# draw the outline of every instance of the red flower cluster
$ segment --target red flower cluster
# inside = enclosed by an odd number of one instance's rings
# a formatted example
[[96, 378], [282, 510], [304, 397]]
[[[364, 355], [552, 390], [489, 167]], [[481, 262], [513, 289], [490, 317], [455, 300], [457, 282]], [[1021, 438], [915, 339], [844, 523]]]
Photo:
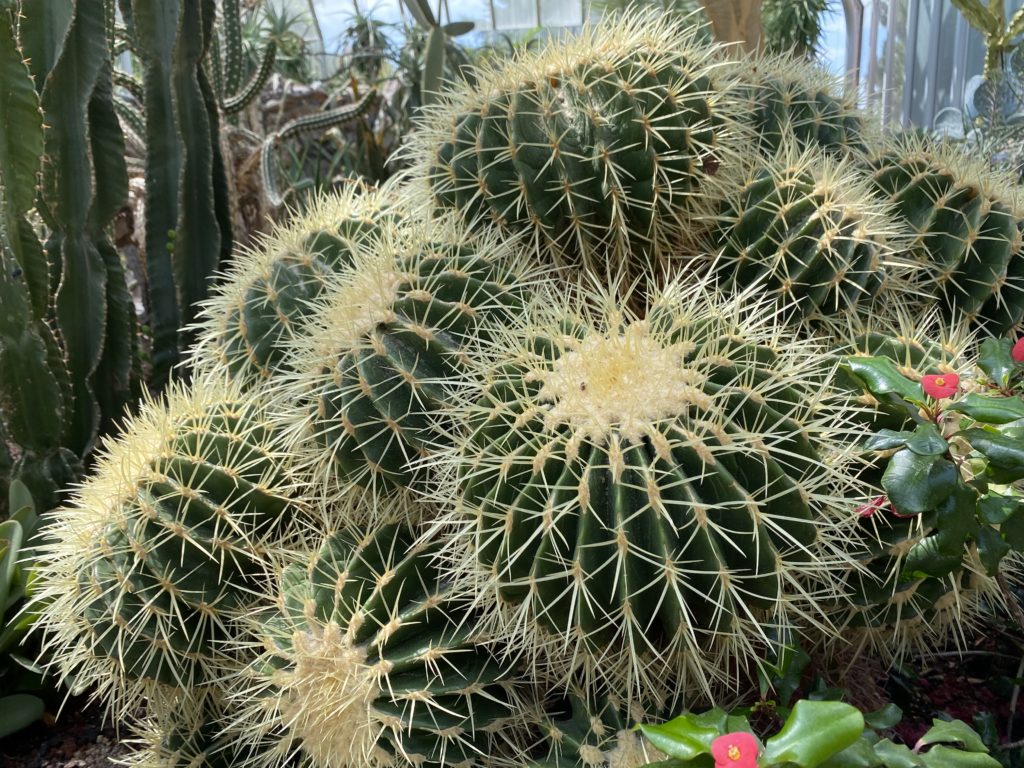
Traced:
[[740, 731], [725, 734], [714, 739], [711, 746], [711, 750], [715, 764], [715, 768], [756, 768], [759, 749], [757, 740], [751, 733]]
[[937, 400], [950, 397], [957, 392], [959, 385], [959, 376], [956, 374], [940, 374], [936, 375], [927, 375], [923, 376], [921, 382], [922, 388], [925, 394]]
[[1024, 336], [1016, 341], [1011, 351], [1011, 355], [1014, 361], [1019, 362], [1024, 362]]

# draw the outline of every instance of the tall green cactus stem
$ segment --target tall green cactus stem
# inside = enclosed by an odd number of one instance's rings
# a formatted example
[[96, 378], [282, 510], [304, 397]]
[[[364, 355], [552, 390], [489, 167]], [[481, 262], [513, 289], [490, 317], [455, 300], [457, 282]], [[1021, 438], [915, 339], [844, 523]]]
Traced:
[[991, 333], [1003, 334], [1024, 321], [1024, 241], [1021, 231], [1024, 209], [1018, 190], [1004, 174], [991, 170], [985, 161], [970, 157], [951, 145], [922, 137], [901, 137], [873, 152], [866, 162], [877, 193], [891, 201], [895, 211], [905, 219], [914, 235], [910, 250], [925, 274], [918, 282], [921, 290], [936, 294], [948, 318], [983, 322]]
[[330, 128], [348, 125], [360, 119], [370, 111], [379, 96], [375, 90], [371, 90], [356, 102], [322, 112], [306, 115], [292, 120], [265, 140], [261, 152], [261, 181], [269, 203], [275, 208], [284, 204], [284, 196], [279, 192], [274, 165], [274, 150], [286, 139], [307, 133], [323, 132]]
[[225, 0], [221, 5], [220, 24], [213, 35], [210, 56], [213, 83], [219, 105], [226, 115], [232, 115], [246, 108], [261, 92], [272, 71], [276, 56], [276, 43], [270, 40], [264, 50], [256, 70], [243, 86], [242, 62], [243, 58], [241, 17], [239, 0]]
[[120, 439], [108, 443], [92, 477], [77, 491], [71, 504], [56, 514], [49, 528], [49, 542], [40, 551], [39, 597], [45, 607], [39, 620], [57, 674], [81, 690], [96, 685], [96, 695], [114, 712], [131, 710], [143, 696], [158, 698], [168, 691], [197, 691], [213, 679], [218, 649], [235, 614], [246, 611], [264, 561], [311, 519], [293, 496], [295, 488], [259, 401], [220, 378], [196, 381], [190, 391], [172, 385], [164, 403], [150, 401], [128, 422]]
[[525, 763], [532, 768], [634, 768], [669, 758], [652, 746], [635, 728], [636, 724], [654, 719], [638, 702], [626, 702], [616, 695], [599, 695], [575, 686], [566, 696], [565, 704], [569, 711], [559, 716], [545, 711], [541, 713], [538, 724], [541, 735], [538, 746]]
[[351, 266], [310, 315], [310, 333], [292, 344], [294, 352], [285, 363], [296, 372], [284, 378], [271, 397], [280, 404], [286, 431], [294, 437], [303, 462], [309, 464], [325, 494], [343, 491], [348, 484], [405, 486], [421, 478], [420, 460], [446, 441], [445, 408], [450, 399], [445, 383], [461, 378], [467, 359], [466, 348], [514, 316], [533, 278], [512, 259], [512, 247], [494, 235], [476, 239], [448, 218], [434, 223], [410, 221], [407, 226], [393, 225], [367, 240], [365, 249], [353, 257]]
[[743, 84], [740, 90], [748, 104], [747, 114], [753, 114], [753, 127], [759, 137], [762, 153], [771, 156], [792, 136], [802, 148], [816, 148], [844, 155], [865, 149], [872, 122], [857, 104], [856, 94], [847, 92], [841, 79], [830, 75], [813, 64], [785, 55], [744, 59], [730, 65], [730, 74]]
[[603, 272], [639, 272], [670, 256], [673, 243], [686, 228], [685, 208], [706, 177], [731, 160], [722, 138], [732, 130], [730, 86], [715, 58], [715, 50], [697, 42], [695, 32], [680, 21], [648, 14], [627, 15], [584, 28], [577, 37], [552, 43], [505, 63], [481, 67], [475, 85], [462, 84], [426, 110], [427, 117], [410, 146], [432, 185], [438, 205], [458, 210], [466, 221], [489, 220], [508, 232], [528, 231], [554, 263], [580, 265]]
[[193, 362], [201, 368], [225, 368], [232, 376], [252, 384], [284, 371], [287, 347], [297, 344], [306, 328], [307, 319], [331, 278], [350, 266], [353, 257], [378, 228], [379, 219], [398, 220], [404, 207], [394, 190], [370, 190], [354, 184], [340, 193], [319, 198], [310, 210], [286, 226], [277, 228], [256, 250], [236, 254], [230, 271], [203, 308]]
[[419, 513], [405, 497], [391, 497], [371, 530], [344, 527], [328, 536], [317, 553], [303, 557], [282, 572], [277, 608], [261, 617], [256, 631], [266, 651], [250, 665], [246, 675], [232, 676], [231, 706], [238, 714], [232, 729], [239, 731], [239, 741], [260, 744], [276, 740], [275, 749], [256, 748], [246, 764], [257, 767], [282, 766], [299, 751], [309, 766], [348, 768], [387, 766], [469, 766], [487, 764], [493, 743], [515, 738], [519, 708], [514, 685], [505, 682], [506, 672], [479, 642], [477, 626], [458, 596], [458, 588], [436, 564], [436, 546], [418, 543], [410, 523]]
[[458, 499], [444, 518], [457, 571], [479, 581], [482, 604], [498, 603], [491, 618], [508, 648], [558, 669], [577, 667], [619, 691], [711, 690], [712, 684], [751, 657], [768, 627], [786, 626], [797, 613], [806, 621], [821, 613], [802, 583], [844, 561], [841, 498], [853, 488], [849, 452], [842, 444], [847, 416], [828, 402], [830, 371], [821, 370], [818, 344], [791, 338], [763, 303], [724, 298], [690, 276], [653, 297], [647, 317], [639, 320], [608, 297], [541, 295], [514, 327], [477, 355], [468, 372], [480, 388], [451, 409], [459, 437], [455, 451], [439, 453], [433, 463], [442, 471], [438, 497]]
[[707, 236], [706, 249], [717, 255], [712, 267], [721, 277], [720, 287], [734, 292], [759, 283], [763, 292], [803, 315], [844, 312], [886, 290], [900, 269], [894, 245], [901, 230], [850, 162], [834, 162], [814, 149], [800, 153], [790, 144], [784, 144], [775, 158], [753, 163], [741, 177], [718, 181], [723, 201]]

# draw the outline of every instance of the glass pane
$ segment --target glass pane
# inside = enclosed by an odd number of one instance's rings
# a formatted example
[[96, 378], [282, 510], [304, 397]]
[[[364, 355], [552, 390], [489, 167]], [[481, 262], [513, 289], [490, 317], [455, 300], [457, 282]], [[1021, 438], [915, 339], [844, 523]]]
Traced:
[[541, 25], [545, 27], [574, 27], [581, 25], [582, 15], [581, 0], [541, 0]]
[[536, 0], [494, 0], [495, 16], [495, 28], [499, 30], [506, 29], [529, 29], [538, 25], [538, 20], [536, 14]]

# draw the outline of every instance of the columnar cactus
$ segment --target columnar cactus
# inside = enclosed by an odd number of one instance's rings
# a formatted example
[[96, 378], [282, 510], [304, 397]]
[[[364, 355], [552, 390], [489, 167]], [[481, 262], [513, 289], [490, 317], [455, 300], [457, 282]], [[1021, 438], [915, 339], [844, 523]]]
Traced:
[[843, 432], [846, 417], [826, 403], [831, 372], [820, 368], [814, 343], [782, 340], [780, 327], [755, 305], [716, 296], [703, 283], [685, 290], [679, 281], [654, 298], [646, 319], [631, 317], [609, 299], [601, 309], [589, 309], [585, 299], [543, 296], [507, 334], [477, 355], [471, 375], [483, 385], [453, 412], [466, 437], [434, 462], [450, 475], [439, 496], [458, 500], [446, 518], [453, 552], [465, 551], [464, 567], [500, 605], [492, 619], [510, 648], [532, 650], [537, 664], [578, 666], [619, 690], [631, 684], [653, 692], [675, 684], [709, 689], [714, 679], [728, 675], [731, 660], [749, 655], [768, 626], [787, 623], [789, 610], [806, 597], [800, 580], [846, 558], [841, 545], [843, 511], [835, 496], [850, 480], [844, 469], [846, 458], [831, 442]]
[[736, 100], [729, 101], [730, 86], [713, 49], [697, 42], [695, 30], [667, 15], [637, 14], [586, 26], [575, 38], [548, 43], [539, 52], [526, 52], [510, 64], [478, 68], [475, 85], [460, 86], [433, 109], [412, 145], [418, 158], [429, 158], [423, 169], [441, 206], [458, 209], [466, 220], [487, 219], [507, 232], [530, 231], [538, 247], [557, 263], [579, 264], [605, 271], [659, 263], [687, 226], [683, 212], [705, 178], [733, 156], [723, 138], [735, 130]]
[[515, 264], [512, 249], [493, 237], [473, 238], [451, 220], [437, 223], [389, 227], [368, 242], [365, 252], [353, 256], [352, 267], [314, 310], [309, 335], [291, 346], [294, 352], [286, 363], [295, 371], [274, 391], [287, 429], [329, 494], [352, 483], [360, 485], [409, 485], [417, 475], [417, 462], [446, 438], [438, 422], [449, 399], [445, 384], [457, 377], [465, 362], [464, 346], [480, 334], [486, 337], [489, 327], [507, 322], [529, 288], [529, 276]]
[[280, 372], [288, 346], [302, 335], [307, 318], [331, 278], [351, 265], [353, 257], [384, 221], [390, 222], [402, 217], [405, 206], [395, 188], [371, 190], [355, 185], [338, 194], [322, 198], [305, 214], [287, 226], [278, 228], [257, 250], [236, 254], [231, 270], [213, 297], [204, 303], [198, 343], [194, 355], [197, 366], [208, 368], [226, 368], [232, 375], [252, 384]]
[[479, 629], [457, 594], [461, 588], [436, 566], [436, 545], [418, 543], [410, 522], [418, 513], [403, 497], [393, 497], [370, 529], [345, 527], [327, 536], [318, 552], [287, 567], [279, 577], [280, 590], [276, 608], [260, 616], [253, 630], [265, 649], [244, 674], [232, 677], [230, 695], [238, 715], [231, 727], [241, 742], [259, 745], [247, 759], [247, 766], [280, 766], [299, 753], [310, 767], [356, 768], [413, 764], [420, 766], [469, 766], [487, 762], [493, 742], [515, 738], [520, 707], [506, 671], [479, 642]]
[[196, 381], [190, 390], [172, 386], [164, 403], [150, 401], [126, 425], [122, 438], [107, 445], [93, 476], [78, 490], [69, 506], [57, 512], [49, 528], [50, 540], [39, 552], [38, 587], [40, 599], [48, 606], [40, 619], [57, 673], [80, 689], [97, 685], [97, 695], [113, 709], [136, 707], [142, 695], [156, 695], [158, 686], [190, 691], [212, 681], [218, 644], [229, 632], [229, 624], [253, 599], [251, 591], [267, 557], [310, 520], [294, 497], [287, 456], [279, 452], [259, 401], [220, 379]]
[[1008, 179], [950, 145], [923, 138], [902, 137], [872, 152], [866, 161], [876, 192], [890, 201], [914, 235], [910, 251], [925, 274], [917, 283], [922, 291], [936, 295], [949, 318], [982, 322], [994, 333], [1005, 333], [1024, 321], [1024, 240], [1021, 233], [1024, 210], [1019, 193]]
[[722, 288], [735, 291], [758, 283], [763, 291], [805, 315], [835, 313], [869, 301], [897, 276], [890, 272], [899, 267], [892, 241], [898, 241], [899, 229], [850, 161], [835, 161], [816, 151], [799, 152], [787, 141], [774, 158], [749, 164], [741, 178], [731, 178], [724, 172], [719, 183], [723, 200], [707, 238], [706, 250], [718, 253], [713, 266], [722, 277]]

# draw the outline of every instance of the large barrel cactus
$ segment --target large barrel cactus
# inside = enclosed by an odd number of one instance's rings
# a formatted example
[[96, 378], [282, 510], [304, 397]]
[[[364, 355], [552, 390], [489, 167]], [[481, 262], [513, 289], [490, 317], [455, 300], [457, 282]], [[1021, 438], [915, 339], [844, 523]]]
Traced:
[[228, 370], [232, 375], [250, 383], [270, 377], [282, 368], [288, 347], [303, 335], [306, 319], [333, 276], [350, 266], [355, 256], [380, 226], [401, 218], [406, 205], [394, 187], [371, 191], [354, 184], [341, 194], [320, 199], [310, 210], [289, 225], [277, 228], [256, 250], [237, 254], [223, 283], [204, 304], [194, 358], [198, 367]]
[[465, 366], [465, 347], [514, 315], [529, 287], [530, 276], [518, 265], [512, 249], [492, 237], [476, 238], [448, 219], [437, 224], [390, 228], [368, 242], [367, 251], [354, 257], [352, 265], [317, 308], [307, 336], [293, 345], [288, 364], [295, 372], [273, 390], [286, 430], [293, 435], [305, 460], [330, 494], [349, 485], [409, 485], [418, 475], [418, 463], [445, 439], [443, 406], [451, 399], [446, 387]]
[[[677, 282], [655, 298], [646, 319], [634, 318], [607, 299], [603, 308], [589, 309], [585, 298], [543, 297], [491, 351], [480, 354], [473, 375], [483, 390], [455, 410], [464, 434], [456, 449], [436, 459], [452, 478], [439, 495], [458, 499], [449, 516], [453, 549], [467, 552], [465, 567], [497, 598], [496, 632], [505, 632], [511, 648], [532, 650], [554, 667], [557, 655], [616, 686], [637, 685], [649, 693], [675, 684], [705, 688], [727, 673], [736, 657], [746, 658], [769, 626], [787, 624], [789, 613], [804, 597], [800, 579], [842, 561], [841, 522], [848, 515], [835, 501], [848, 482], [842, 450], [832, 442], [843, 433], [846, 415], [827, 404], [830, 372], [819, 366], [814, 344], [782, 340], [769, 312], [757, 321], [758, 307], [718, 297], [702, 284], [685, 288]], [[803, 605], [800, 611], [813, 616], [816, 607]]]
[[538, 248], [557, 263], [582, 264], [597, 270], [631, 271], [666, 258], [686, 226], [684, 211], [708, 174], [713, 174], [731, 151], [722, 138], [737, 130], [734, 118], [737, 102], [727, 99], [731, 87], [712, 49], [697, 42], [693, 31], [679, 20], [642, 13], [586, 26], [577, 37], [545, 44], [540, 51], [525, 53], [510, 64], [478, 70], [474, 86], [464, 86], [445, 96], [421, 128], [414, 146], [419, 159], [428, 158], [426, 172], [439, 205], [459, 210], [467, 220], [486, 219], [507, 232], [530, 232]]
[[58, 675], [82, 690], [95, 684], [98, 696], [114, 708], [136, 706], [143, 695], [155, 696], [161, 685], [169, 690], [198, 691], [216, 676], [218, 644], [229, 635], [231, 622], [246, 610], [267, 558], [312, 521], [295, 497], [297, 488], [287, 469], [289, 462], [267, 425], [267, 415], [259, 400], [220, 378], [196, 381], [190, 389], [172, 386], [163, 402], [149, 402], [126, 425], [123, 437], [108, 444], [94, 474], [76, 493], [69, 506], [57, 512], [49, 528], [50, 540], [39, 550], [38, 595], [48, 608], [40, 618]]
[[239, 716], [231, 727], [243, 742], [259, 744], [246, 765], [283, 766], [290, 756], [299, 752], [313, 766], [337, 768], [407, 764], [426, 766], [466, 766], [486, 763], [493, 743], [513, 737], [515, 724], [522, 719], [508, 672], [480, 642], [479, 628], [458, 597], [459, 589], [435, 563], [436, 546], [418, 543], [409, 522], [418, 512], [398, 497], [387, 502], [371, 531], [347, 527], [329, 535], [316, 553], [282, 572], [276, 608], [261, 615], [252, 631], [266, 650], [242, 675], [235, 676], [230, 693]]
[[910, 250], [923, 272], [917, 283], [921, 291], [936, 295], [949, 319], [983, 322], [993, 333], [1006, 333], [1024, 320], [1024, 238], [1021, 233], [1024, 210], [1019, 193], [1008, 178], [955, 147], [933, 140], [902, 136], [869, 152], [866, 163], [877, 193], [888, 199], [914, 235]]

